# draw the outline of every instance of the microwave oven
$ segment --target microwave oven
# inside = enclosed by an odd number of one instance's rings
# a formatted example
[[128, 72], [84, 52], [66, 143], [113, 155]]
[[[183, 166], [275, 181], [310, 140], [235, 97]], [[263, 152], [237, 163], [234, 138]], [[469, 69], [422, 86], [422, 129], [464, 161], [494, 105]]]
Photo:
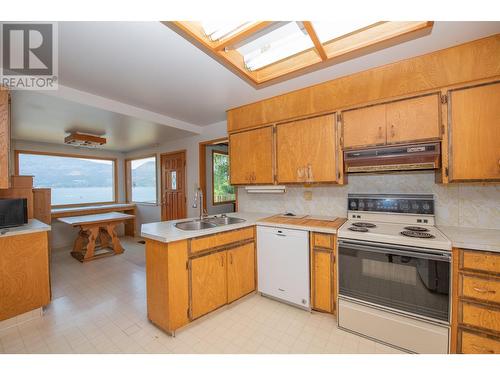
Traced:
[[19, 198], [15, 199], [0, 199], [0, 228], [14, 227], [23, 225], [28, 223], [27, 202], [27, 198]]

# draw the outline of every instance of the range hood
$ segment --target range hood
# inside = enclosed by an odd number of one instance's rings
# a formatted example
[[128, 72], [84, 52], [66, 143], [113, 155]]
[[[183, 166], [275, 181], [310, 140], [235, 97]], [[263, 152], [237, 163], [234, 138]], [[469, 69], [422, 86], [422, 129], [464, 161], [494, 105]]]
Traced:
[[362, 150], [344, 151], [345, 171], [349, 173], [364, 172], [405, 171], [403, 170], [427, 170], [440, 168], [440, 142], [433, 143], [404, 145], [377, 147]]

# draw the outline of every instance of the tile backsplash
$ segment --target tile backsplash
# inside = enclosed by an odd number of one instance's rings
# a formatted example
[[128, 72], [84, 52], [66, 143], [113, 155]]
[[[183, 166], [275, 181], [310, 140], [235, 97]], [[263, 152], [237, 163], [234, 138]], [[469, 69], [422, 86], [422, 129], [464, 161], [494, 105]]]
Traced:
[[[339, 216], [345, 217], [347, 212], [347, 193], [378, 193], [419, 194], [433, 194], [435, 198], [436, 221], [438, 225], [500, 229], [500, 184], [452, 184], [446, 185], [436, 184], [433, 172], [426, 171], [401, 173], [349, 175], [347, 186], [304, 187], [300, 186], [287, 186], [286, 194], [248, 194], [243, 187], [238, 189], [238, 201], [239, 211], [271, 213], [290, 211], [294, 213]], [[312, 191], [312, 200], [304, 200], [304, 191]]]

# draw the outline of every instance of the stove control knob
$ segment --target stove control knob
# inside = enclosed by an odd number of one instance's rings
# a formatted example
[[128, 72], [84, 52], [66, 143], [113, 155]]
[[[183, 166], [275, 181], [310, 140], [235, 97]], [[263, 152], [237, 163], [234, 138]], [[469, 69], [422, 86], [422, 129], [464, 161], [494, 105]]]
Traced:
[[422, 206], [425, 211], [431, 210], [430, 209], [430, 207], [429, 203], [424, 203], [423, 206]]
[[355, 201], [351, 201], [350, 203], [350, 207], [351, 209], [355, 209], [356, 207], [356, 202]]
[[413, 203], [412, 206], [413, 211], [414, 210], [418, 210], [419, 206], [418, 207], [418, 203]]
[[364, 202], [362, 201], [360, 202], [359, 203], [359, 208], [362, 209], [364, 208]]

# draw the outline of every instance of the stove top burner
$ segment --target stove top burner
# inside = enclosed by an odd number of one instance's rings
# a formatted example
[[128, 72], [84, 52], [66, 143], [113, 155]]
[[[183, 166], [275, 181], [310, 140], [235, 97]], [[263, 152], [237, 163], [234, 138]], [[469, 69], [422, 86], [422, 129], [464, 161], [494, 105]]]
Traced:
[[405, 230], [405, 231], [400, 232], [400, 234], [407, 237], [420, 238], [427, 238], [425, 239], [435, 238], [435, 236], [429, 233], [424, 232], [420, 231]]
[[365, 227], [349, 227], [348, 229], [352, 231], [359, 232], [368, 232], [368, 229]]
[[407, 226], [403, 228], [406, 230], [416, 232], [427, 232], [430, 230], [428, 229], [423, 227], [417, 226]]
[[354, 227], [363, 228], [375, 228], [376, 226], [375, 224], [366, 222], [354, 222], [356, 223], [352, 223], [352, 224]]

